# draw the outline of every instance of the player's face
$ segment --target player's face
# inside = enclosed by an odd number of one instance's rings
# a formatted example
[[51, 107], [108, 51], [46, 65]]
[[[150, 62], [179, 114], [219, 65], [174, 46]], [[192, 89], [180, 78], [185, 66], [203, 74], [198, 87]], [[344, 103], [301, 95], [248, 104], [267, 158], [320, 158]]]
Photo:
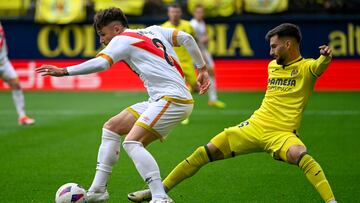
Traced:
[[282, 65], [286, 65], [284, 64], [287, 58], [288, 52], [288, 48], [286, 45], [286, 40], [282, 39], [279, 38], [278, 35], [276, 35], [270, 38], [270, 55], [275, 59], [276, 59], [277, 64]]
[[111, 23], [103, 27], [99, 30], [97, 32], [100, 38], [100, 43], [104, 44], [105, 45], [109, 44], [112, 38], [121, 33], [123, 29], [122, 30], [122, 25], [118, 23]]
[[181, 18], [182, 12], [180, 8], [169, 7], [168, 11], [168, 15], [170, 22], [175, 23], [177, 24], [180, 20]]
[[204, 16], [203, 8], [201, 7], [197, 7], [194, 11], [193, 16], [194, 14], [194, 18], [198, 20], [202, 20]]

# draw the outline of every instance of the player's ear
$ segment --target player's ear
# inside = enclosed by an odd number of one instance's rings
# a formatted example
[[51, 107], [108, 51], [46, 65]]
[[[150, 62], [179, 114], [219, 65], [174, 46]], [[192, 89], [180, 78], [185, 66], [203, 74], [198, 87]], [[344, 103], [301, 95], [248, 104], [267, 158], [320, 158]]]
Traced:
[[285, 46], [288, 50], [293, 44], [294, 43], [290, 40], [285, 40]]
[[114, 31], [116, 34], [120, 34], [123, 29], [123, 27], [120, 23], [116, 23], [118, 24], [115, 24], [113, 28], [114, 28]]

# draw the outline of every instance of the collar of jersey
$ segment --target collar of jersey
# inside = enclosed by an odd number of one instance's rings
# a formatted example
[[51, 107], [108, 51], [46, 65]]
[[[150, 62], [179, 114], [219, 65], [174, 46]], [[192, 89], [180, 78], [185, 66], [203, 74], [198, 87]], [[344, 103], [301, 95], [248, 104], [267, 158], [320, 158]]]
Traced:
[[299, 57], [287, 64], [282, 66], [283, 69], [285, 69], [285, 68], [294, 64], [302, 60], [303, 59], [301, 55]]

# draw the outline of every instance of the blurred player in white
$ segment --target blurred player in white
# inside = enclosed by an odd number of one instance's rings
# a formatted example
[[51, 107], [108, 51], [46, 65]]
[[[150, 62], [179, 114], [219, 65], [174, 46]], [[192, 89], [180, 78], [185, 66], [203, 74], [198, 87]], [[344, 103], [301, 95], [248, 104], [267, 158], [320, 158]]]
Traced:
[[208, 43], [209, 39], [206, 30], [206, 25], [204, 19], [204, 9], [201, 5], [197, 5], [194, 10], [193, 14], [193, 18], [190, 22], [196, 33], [197, 42], [200, 49], [203, 57], [207, 65], [206, 65], [208, 69], [210, 82], [210, 86], [208, 92], [209, 100], [208, 102], [209, 106], [212, 106], [220, 108], [225, 108], [226, 104], [218, 99], [217, 94], [215, 77], [214, 73], [214, 69], [215, 65], [212, 57], [207, 48]]
[[117, 8], [110, 8], [98, 12], [94, 18], [94, 26], [100, 37], [100, 41], [107, 46], [96, 57], [78, 65], [62, 68], [50, 65], [44, 65], [36, 70], [44, 75], [55, 76], [88, 74], [105, 70], [118, 61], [123, 61], [141, 78], [150, 97], [148, 101], [140, 102], [129, 107], [110, 119], [104, 124], [102, 132], [102, 141], [99, 150], [95, 177], [87, 195], [89, 202], [98, 202], [110, 199], [106, 187], [108, 179], [113, 167], [118, 162], [121, 136], [126, 136], [122, 146], [133, 161], [138, 171], [151, 190], [153, 203], [164, 203], [173, 202], [166, 194], [162, 183], [159, 168], [154, 158], [145, 148], [149, 144], [158, 139], [162, 140], [168, 135], [172, 128], [190, 115], [193, 108], [193, 99], [185, 83], [182, 71], [172, 46], [184, 45], [191, 55], [199, 72], [197, 80], [200, 88], [200, 94], [205, 93], [210, 84], [205, 63], [193, 37], [187, 33], [173, 29], [154, 26], [137, 30], [128, 29], [128, 23], [125, 15]]
[[0, 21], [0, 79], [4, 80], [10, 87], [12, 89], [12, 93], [13, 99], [18, 115], [18, 121], [19, 125], [30, 125], [35, 123], [35, 120], [30, 118], [26, 115], [25, 108], [25, 103], [23, 94], [19, 81], [17, 74], [14, 69], [8, 58], [7, 47], [5, 37], [5, 33]]

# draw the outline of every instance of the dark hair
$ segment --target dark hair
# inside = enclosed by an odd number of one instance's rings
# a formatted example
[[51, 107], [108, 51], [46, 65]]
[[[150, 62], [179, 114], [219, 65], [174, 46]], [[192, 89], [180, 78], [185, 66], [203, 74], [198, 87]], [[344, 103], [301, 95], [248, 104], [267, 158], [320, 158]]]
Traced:
[[121, 22], [123, 26], [129, 28], [127, 19], [125, 15], [122, 11], [121, 9], [113, 7], [110, 8], [98, 11], [95, 15], [94, 17], [94, 21], [93, 25], [95, 29], [95, 30], [99, 30], [106, 26], [112, 22], [117, 21]]
[[284, 36], [288, 37], [292, 37], [296, 39], [298, 43], [300, 43], [302, 36], [299, 28], [297, 25], [289, 23], [284, 23], [274, 28], [267, 33], [265, 37], [266, 41], [270, 41], [270, 38], [276, 35], [278, 35], [278, 37], [284, 37]]
[[201, 4], [196, 4], [194, 8], [194, 10], [198, 8], [200, 8], [204, 9], [204, 6]]
[[182, 9], [180, 4], [178, 3], [174, 3], [168, 6], [170, 7], [167, 8], [177, 8]]

